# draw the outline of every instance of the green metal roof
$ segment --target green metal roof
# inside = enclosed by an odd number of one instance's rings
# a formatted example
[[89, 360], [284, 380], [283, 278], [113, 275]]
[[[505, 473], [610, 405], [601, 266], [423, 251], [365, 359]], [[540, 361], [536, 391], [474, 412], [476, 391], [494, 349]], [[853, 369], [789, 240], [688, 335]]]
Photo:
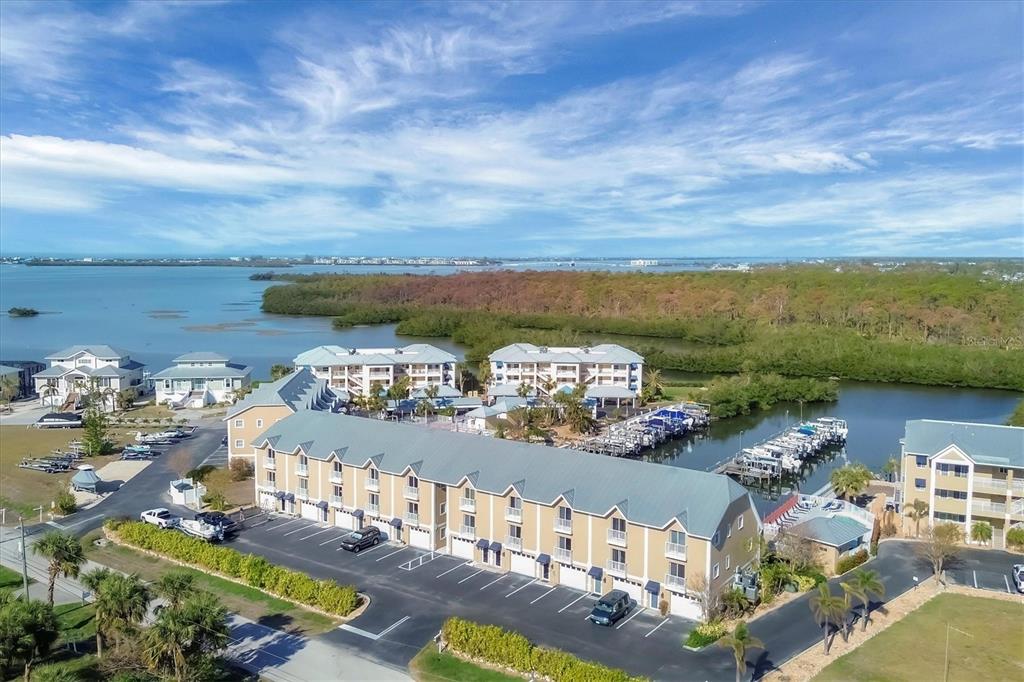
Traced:
[[986, 424], [931, 420], [912, 420], [906, 422], [904, 453], [933, 456], [953, 445], [977, 463], [1007, 467], [1024, 468], [1024, 428]]
[[870, 531], [866, 526], [854, 519], [847, 516], [835, 515], [831, 516], [816, 516], [796, 525], [791, 528], [792, 533], [802, 536], [820, 543], [835, 547], [841, 547], [862, 537]]

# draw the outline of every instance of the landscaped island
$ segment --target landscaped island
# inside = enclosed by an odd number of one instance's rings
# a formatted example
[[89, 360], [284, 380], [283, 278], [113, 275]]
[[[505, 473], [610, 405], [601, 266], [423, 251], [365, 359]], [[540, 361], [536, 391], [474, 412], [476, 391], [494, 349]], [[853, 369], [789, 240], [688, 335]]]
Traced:
[[[1024, 284], [964, 273], [935, 271], [887, 272], [865, 269], [842, 273], [822, 266], [768, 268], [750, 272], [627, 274], [599, 272], [471, 272], [445, 276], [401, 275], [330, 275], [286, 276], [292, 283], [266, 289], [262, 309], [272, 313], [334, 316], [336, 326], [398, 322], [397, 333], [420, 336], [446, 336], [468, 346], [467, 361], [476, 362], [501, 345], [523, 341], [551, 345], [581, 345], [590, 336], [629, 335], [651, 338], [650, 344], [629, 342], [654, 367], [706, 373], [769, 372], [787, 376], [835, 377], [862, 380], [960, 386], [1024, 389]], [[668, 349], [658, 340], [686, 341], [686, 347]]]
[[8, 315], [11, 317], [32, 317], [40, 314], [38, 310], [26, 307], [11, 307], [8, 311]]

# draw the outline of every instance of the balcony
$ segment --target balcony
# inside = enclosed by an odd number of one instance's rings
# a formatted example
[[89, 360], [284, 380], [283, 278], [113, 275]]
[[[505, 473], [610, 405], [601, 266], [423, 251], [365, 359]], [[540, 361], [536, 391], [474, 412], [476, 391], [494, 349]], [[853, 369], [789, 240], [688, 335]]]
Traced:
[[518, 523], [522, 522], [522, 507], [505, 507], [505, 519], [508, 521]]
[[523, 546], [523, 542], [521, 537], [506, 536], [505, 543], [506, 548], [510, 550], [517, 551], [522, 551]]
[[670, 574], [666, 574], [664, 583], [667, 588], [683, 592], [685, 593], [686, 587], [685, 577]]
[[304, 465], [298, 464], [296, 467], [296, 474], [299, 476], [303, 476], [308, 477], [309, 471], [308, 465]]
[[419, 526], [419, 517], [418, 513], [408, 512], [403, 516], [405, 523], [415, 526]]
[[626, 566], [625, 562], [620, 562], [612, 560], [608, 560], [606, 563], [606, 569], [609, 574], [622, 577], [626, 577]]
[[476, 513], [476, 503], [475, 498], [468, 498], [462, 497], [459, 501], [459, 509], [465, 512]]
[[416, 501], [420, 500], [419, 487], [406, 485], [404, 488], [404, 495], [405, 499]]
[[572, 534], [572, 520], [567, 519], [558, 518], [554, 520], [554, 530], [559, 533], [566, 534]]
[[339, 508], [343, 506], [342, 500], [342, 496], [336, 495], [331, 495], [329, 501], [331, 506], [337, 507]]
[[988, 516], [996, 516], [1003, 517], [1006, 513], [1006, 507], [1005, 503], [996, 503], [974, 500], [971, 506], [972, 513], [980, 514]]
[[374, 492], [380, 492], [380, 482], [378, 478], [367, 478], [364, 484], [366, 490]]
[[612, 529], [607, 530], [607, 542], [610, 544], [623, 547], [626, 547], [627, 543], [627, 535], [625, 531], [623, 531]]
[[330, 475], [330, 482], [333, 484], [342, 484], [343, 480], [342, 473], [333, 471]]
[[475, 526], [460, 525], [460, 529], [459, 534], [462, 538], [471, 540], [475, 540], [476, 536], [476, 531]]
[[276, 458], [266, 458], [263, 465], [265, 469], [270, 470], [276, 470]]
[[261, 486], [261, 490], [267, 492], [272, 493], [276, 492], [276, 483], [272, 481], [268, 481]]
[[1005, 495], [1008, 489], [1007, 481], [1004, 479], [997, 479], [990, 477], [975, 476], [973, 484], [974, 490], [978, 492], [983, 492], [1001, 494]]
[[559, 548], [555, 548], [552, 553], [553, 558], [557, 561], [568, 564], [572, 564], [572, 555], [571, 550]]
[[308, 489], [300, 489], [296, 494], [296, 498], [299, 500], [308, 500], [309, 496]]
[[380, 508], [379, 504], [375, 504], [369, 503], [371, 504], [367, 504], [367, 512], [372, 515], [379, 516]]
[[686, 560], [686, 545], [682, 544], [667, 542], [665, 548], [665, 553], [667, 557], [677, 559]]

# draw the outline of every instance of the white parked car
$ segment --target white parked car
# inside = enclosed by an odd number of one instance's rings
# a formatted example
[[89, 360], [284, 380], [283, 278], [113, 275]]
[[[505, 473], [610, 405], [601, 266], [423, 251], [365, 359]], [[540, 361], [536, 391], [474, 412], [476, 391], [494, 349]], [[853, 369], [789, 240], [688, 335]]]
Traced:
[[177, 526], [181, 522], [181, 517], [174, 515], [168, 510], [164, 508], [158, 508], [145, 511], [140, 514], [141, 521], [155, 525], [161, 528], [168, 528]]
[[1018, 592], [1024, 593], [1024, 564], [1017, 564], [1012, 566], [1012, 576], [1014, 584]]

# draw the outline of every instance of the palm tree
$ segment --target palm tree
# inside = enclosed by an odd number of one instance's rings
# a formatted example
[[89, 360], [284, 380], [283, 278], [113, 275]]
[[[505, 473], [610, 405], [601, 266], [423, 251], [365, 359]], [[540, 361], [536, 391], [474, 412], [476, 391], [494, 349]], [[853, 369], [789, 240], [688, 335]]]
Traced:
[[411, 378], [407, 375], [402, 375], [391, 385], [387, 391], [388, 398], [394, 400], [403, 400], [409, 397], [411, 385]]
[[848, 605], [848, 599], [833, 594], [827, 582], [819, 585], [817, 591], [810, 596], [809, 606], [815, 619], [824, 630], [824, 653], [828, 655], [830, 642], [829, 635], [833, 625], [838, 626], [844, 620]]
[[49, 407], [53, 408], [53, 398], [57, 396], [59, 393], [57, 386], [52, 383], [47, 383], [43, 388], [41, 393], [43, 398], [47, 400]]
[[521, 398], [526, 398], [530, 395], [534, 388], [527, 382], [523, 382], [518, 385], [517, 390], [517, 395]]
[[193, 573], [182, 571], [170, 571], [165, 573], [154, 583], [153, 587], [156, 594], [166, 600], [171, 608], [176, 608], [195, 590], [194, 581], [195, 577]]
[[486, 386], [492, 377], [492, 372], [489, 360], [484, 360], [480, 362], [478, 376], [481, 386]]
[[972, 524], [971, 533], [971, 539], [976, 542], [987, 544], [991, 541], [993, 533], [991, 524], [984, 521], [977, 521]]
[[112, 639], [120, 640], [135, 633], [137, 627], [145, 617], [151, 600], [151, 594], [149, 589], [136, 574], [124, 575], [102, 568], [91, 572], [83, 576], [83, 583], [95, 593], [95, 607], [97, 654], [102, 657], [106, 642]]
[[593, 428], [594, 419], [591, 411], [584, 402], [586, 387], [578, 384], [570, 393], [560, 392], [555, 394], [555, 401], [561, 406], [565, 421], [574, 433], [587, 433]]
[[747, 670], [746, 656], [748, 648], [764, 648], [763, 642], [749, 634], [746, 622], [740, 620], [736, 625], [733, 633], [725, 635], [718, 640], [718, 645], [732, 650], [734, 655], [736, 666], [736, 682], [740, 681]]
[[0, 377], [0, 396], [9, 406], [19, 389], [19, 381], [16, 374], [10, 374]]
[[214, 595], [201, 591], [192, 594], [176, 608], [163, 608], [146, 632], [143, 644], [144, 654], [152, 668], [172, 668], [175, 681], [189, 678], [190, 666], [197, 666], [210, 656], [227, 645], [229, 636], [227, 621], [227, 610]]
[[872, 478], [871, 472], [862, 464], [848, 464], [831, 472], [830, 482], [833, 489], [840, 498], [847, 499], [858, 495], [866, 489]]
[[48, 571], [48, 603], [53, 607], [55, 583], [58, 576], [62, 575], [67, 578], [77, 578], [80, 572], [81, 567], [86, 561], [81, 543], [73, 534], [57, 531], [52, 531], [45, 534], [33, 547], [34, 553], [45, 557], [49, 560]]
[[841, 587], [850, 595], [855, 596], [862, 604], [862, 630], [866, 630], [867, 624], [869, 618], [871, 597], [882, 598], [885, 594], [885, 586], [876, 571], [868, 569], [860, 569], [854, 574], [849, 582], [842, 583]]
[[557, 383], [553, 379], [549, 378], [541, 381], [540, 386], [545, 395], [545, 398], [549, 404], [553, 402], [552, 394], [557, 387]]
[[646, 399], [654, 398], [662, 395], [664, 388], [664, 382], [661, 370], [650, 368], [644, 374], [643, 381], [644, 387], [643, 392], [646, 396]]
[[920, 522], [929, 516], [929, 507], [928, 503], [920, 499], [915, 499], [905, 510], [905, 515], [912, 519], [915, 523], [915, 538], [920, 536], [919, 530]]

